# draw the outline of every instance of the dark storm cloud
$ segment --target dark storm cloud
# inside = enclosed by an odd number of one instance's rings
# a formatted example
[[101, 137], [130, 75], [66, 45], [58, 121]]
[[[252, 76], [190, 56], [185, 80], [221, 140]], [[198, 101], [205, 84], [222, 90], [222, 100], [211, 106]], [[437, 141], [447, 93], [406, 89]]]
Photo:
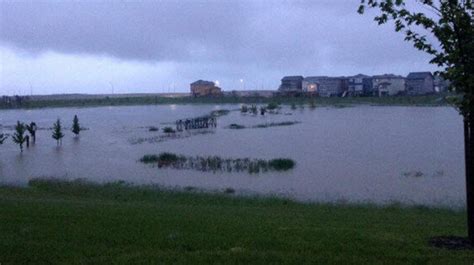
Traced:
[[217, 2], [210, 4], [195, 1], [125, 2], [70, 2], [12, 3], [1, 3], [0, 30], [0, 39], [7, 44], [36, 52], [50, 50], [68, 53], [80, 53], [103, 54], [125, 59], [148, 60], [186, 60], [191, 57], [207, 57], [211, 58], [223, 51], [235, 49], [239, 44], [242, 34], [240, 24], [245, 23], [246, 16], [242, 4], [235, 2]]
[[[367, 30], [366, 21], [355, 13], [358, 1], [326, 1], [299, 1], [289, 2], [267, 1], [194, 1], [86, 2], [2, 2], [0, 12], [0, 40], [5, 44], [35, 52], [39, 52], [51, 50], [66, 53], [83, 53], [107, 55], [123, 59], [151, 61], [205, 61], [261, 64], [266, 67], [284, 65], [295, 66], [313, 58], [318, 59], [322, 54], [336, 50], [334, 59], [346, 60], [354, 57], [353, 50], [362, 49], [382, 35]], [[385, 54], [379, 49], [372, 52]], [[382, 44], [387, 42], [381, 39]]]
[[[393, 26], [376, 26], [370, 13], [363, 16], [357, 14], [358, 0], [259, 1], [239, 0], [123, 1], [42, 1], [16, 2], [0, 0], [0, 55], [5, 62], [0, 69], [0, 88], [11, 87], [18, 89], [28, 85], [23, 77], [28, 76], [31, 83], [39, 87], [49, 86], [48, 92], [61, 91], [67, 83], [76, 83], [77, 91], [95, 92], [110, 81], [120, 79], [125, 89], [137, 92], [144, 88], [132, 85], [146, 83], [148, 91], [156, 91], [152, 84], [164, 84], [177, 83], [182, 91], [186, 91], [190, 82], [200, 79], [220, 80], [225, 89], [241, 89], [240, 79], [245, 79], [246, 88], [262, 88], [275, 89], [283, 75], [350, 75], [359, 73], [374, 74], [389, 72], [405, 74], [410, 71], [429, 70], [428, 57], [403, 41], [403, 36], [393, 32]], [[87, 84], [83, 80], [83, 76], [89, 76]], [[56, 81], [61, 71], [61, 82]], [[63, 70], [66, 61], [70, 67]], [[131, 69], [142, 69], [141, 73]], [[65, 71], [70, 68], [76, 71]]]

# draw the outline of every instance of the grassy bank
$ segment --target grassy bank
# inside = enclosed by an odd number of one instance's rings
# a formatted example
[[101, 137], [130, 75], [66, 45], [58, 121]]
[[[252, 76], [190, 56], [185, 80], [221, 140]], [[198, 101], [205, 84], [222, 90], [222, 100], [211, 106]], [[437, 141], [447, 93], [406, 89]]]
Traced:
[[[80, 99], [54, 100], [25, 100], [18, 108], [34, 108], [57, 107], [83, 107], [106, 106], [143, 105], [178, 104], [237, 104], [241, 103], [248, 104], [267, 104], [271, 103], [290, 104], [314, 104], [314, 106], [343, 106], [367, 104], [369, 105], [394, 106], [444, 106], [448, 105], [445, 98], [448, 94], [434, 94], [436, 95], [414, 96], [374, 97], [352, 97], [342, 98], [338, 97], [326, 98], [315, 98], [313, 103], [311, 98], [305, 97], [274, 97], [270, 98], [262, 97], [234, 97], [230, 96], [210, 98], [202, 97], [198, 98], [190, 97], [179, 97], [175, 98], [154, 96], [132, 97], [111, 97]], [[0, 102], [0, 109], [7, 109], [11, 107], [1, 102]]]
[[26, 188], [0, 187], [0, 264], [154, 264], [202, 264], [206, 263], [233, 264], [381, 264], [471, 264], [474, 260], [474, 251], [450, 251], [431, 248], [427, 243], [429, 237], [441, 235], [465, 235], [465, 213], [439, 209], [362, 206], [311, 204], [302, 204], [280, 199], [238, 198], [223, 194], [204, 194], [196, 192], [167, 191], [143, 187], [131, 187], [118, 183], [98, 186], [82, 182], [55, 182], [35, 181]]

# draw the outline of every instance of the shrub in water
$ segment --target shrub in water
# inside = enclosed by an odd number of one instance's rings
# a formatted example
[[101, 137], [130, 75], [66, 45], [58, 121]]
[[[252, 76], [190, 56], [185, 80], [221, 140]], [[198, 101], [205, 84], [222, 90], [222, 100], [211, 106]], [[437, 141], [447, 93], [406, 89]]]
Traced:
[[243, 125], [235, 124], [231, 124], [227, 127], [230, 129], [243, 129], [246, 127]]
[[179, 159], [179, 158], [176, 154], [164, 152], [165, 153], [160, 153], [158, 157], [158, 167], [168, 166], [173, 164], [177, 162]]
[[163, 130], [163, 132], [168, 134], [173, 133], [175, 133], [175, 130], [173, 128], [169, 127], [165, 127]]
[[257, 113], [258, 115], [258, 109], [256, 105], [252, 105], [250, 108], [250, 112], [256, 115]]
[[267, 106], [266, 108], [269, 110], [273, 110], [278, 108], [279, 107], [278, 103], [274, 102], [270, 102]]
[[146, 163], [154, 163], [158, 162], [159, 159], [157, 155], [147, 155], [143, 156], [140, 160], [141, 162]]
[[150, 126], [149, 129], [150, 132], [155, 132], [159, 130], [159, 128], [154, 126]]
[[295, 163], [293, 160], [289, 159], [278, 158], [280, 159], [273, 159], [269, 161], [269, 166], [274, 169], [278, 171], [285, 171], [293, 168], [295, 164]]

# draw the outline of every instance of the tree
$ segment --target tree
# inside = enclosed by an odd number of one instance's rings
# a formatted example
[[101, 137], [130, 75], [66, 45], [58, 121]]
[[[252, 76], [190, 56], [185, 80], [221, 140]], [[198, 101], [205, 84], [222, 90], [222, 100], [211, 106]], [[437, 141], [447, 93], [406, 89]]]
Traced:
[[394, 21], [395, 31], [404, 33], [406, 41], [412, 42], [415, 48], [432, 55], [431, 63], [436, 65], [442, 69], [438, 74], [451, 82], [450, 90], [456, 92], [457, 97], [452, 101], [463, 117], [464, 129], [466, 176], [467, 205], [468, 217], [468, 234], [470, 242], [474, 244], [474, 23], [473, 19], [474, 5], [473, 0], [418, 0], [417, 4], [432, 12], [428, 14], [411, 10], [406, 5], [404, 0], [362, 0], [358, 12], [363, 14], [366, 7], [378, 9], [381, 13], [373, 19], [379, 24], [385, 24], [390, 20]]
[[72, 132], [77, 136], [78, 136], [81, 130], [81, 129], [77, 115], [75, 115], [73, 119], [73, 121]]
[[24, 144], [26, 140], [25, 133], [26, 129], [24, 124], [19, 121], [17, 121], [17, 125], [15, 127], [15, 132], [12, 137], [13, 142], [19, 145], [20, 147], [20, 151], [23, 152], [23, 144]]
[[56, 119], [58, 120], [53, 124], [53, 131], [52, 138], [56, 140], [58, 147], [61, 143], [61, 141], [64, 136], [63, 132], [62, 134], [62, 129], [60, 119]]
[[34, 143], [36, 142], [36, 134], [37, 126], [35, 122], [31, 122], [29, 125], [25, 125], [26, 127], [26, 128], [31, 136]]

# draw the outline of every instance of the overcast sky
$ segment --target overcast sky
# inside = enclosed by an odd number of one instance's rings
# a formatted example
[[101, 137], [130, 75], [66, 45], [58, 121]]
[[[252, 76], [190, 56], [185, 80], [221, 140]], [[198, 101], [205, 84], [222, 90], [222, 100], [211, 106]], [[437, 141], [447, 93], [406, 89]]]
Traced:
[[373, 12], [362, 16], [356, 12], [360, 0], [258, 1], [190, 1], [42, 1], [16, 2], [0, 0], [0, 94], [109, 93], [114, 89], [115, 93], [152, 92], [184, 92], [189, 90], [189, 83], [199, 79], [217, 81], [224, 90], [243, 89], [276, 89], [283, 75], [342, 75], [394, 73], [404, 75], [411, 71], [436, 70], [428, 62], [430, 58], [403, 40], [403, 35], [393, 32], [393, 25], [377, 26], [373, 19]]

